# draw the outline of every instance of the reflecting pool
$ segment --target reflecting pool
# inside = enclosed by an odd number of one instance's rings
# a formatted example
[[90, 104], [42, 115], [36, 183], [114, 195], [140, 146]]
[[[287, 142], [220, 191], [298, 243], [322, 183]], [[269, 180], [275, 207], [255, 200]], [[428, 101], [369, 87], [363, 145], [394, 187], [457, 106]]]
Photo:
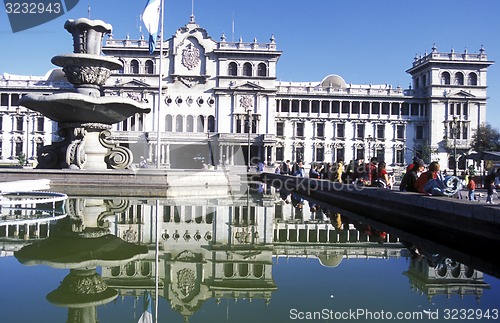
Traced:
[[[258, 187], [237, 196], [198, 196], [160, 199], [107, 197], [69, 197], [62, 207], [63, 212], [38, 211], [31, 208], [3, 207], [0, 227], [1, 247], [0, 268], [1, 304], [1, 322], [140, 322], [146, 311], [158, 322], [255, 322], [333, 321], [373, 322], [377, 321], [440, 322], [447, 320], [499, 321], [500, 284], [498, 278], [413, 241], [403, 240], [386, 227], [383, 231], [339, 212], [293, 195], [284, 195], [270, 188]], [[147, 305], [148, 295], [152, 301]]]

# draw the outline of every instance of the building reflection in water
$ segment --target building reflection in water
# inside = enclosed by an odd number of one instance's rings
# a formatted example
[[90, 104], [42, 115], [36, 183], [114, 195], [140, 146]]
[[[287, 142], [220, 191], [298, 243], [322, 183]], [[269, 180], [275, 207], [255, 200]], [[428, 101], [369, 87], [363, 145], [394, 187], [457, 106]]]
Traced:
[[110, 232], [106, 225], [106, 217], [124, 209], [101, 199], [72, 199], [66, 202], [67, 216], [53, 224], [50, 231], [50, 235], [45, 239], [35, 241], [14, 252], [14, 256], [24, 265], [45, 265], [59, 269], [70, 269], [69, 273], [63, 280], [57, 289], [47, 294], [47, 299], [53, 304], [68, 308], [68, 317], [67, 322], [98, 322], [96, 307], [110, 302], [118, 296], [118, 291], [108, 285], [101, 275], [96, 272], [97, 267], [125, 265], [131, 261], [146, 256], [148, 252], [147, 247], [125, 241]]
[[427, 251], [418, 249], [415, 245], [407, 246], [412, 254], [409, 269], [404, 274], [410, 278], [412, 288], [419, 291], [427, 296], [429, 300], [438, 295], [445, 295], [448, 299], [453, 295], [457, 295], [462, 298], [466, 296], [474, 296], [478, 303], [485, 288], [491, 287], [483, 281], [483, 273], [471, 267], [439, 254], [434, 254]]
[[[410, 279], [411, 287], [419, 290], [430, 298], [437, 294], [473, 295], [479, 299], [487, 286], [482, 273], [450, 259], [423, 252], [415, 252], [415, 247], [393, 236], [291, 195], [261, 187], [257, 192], [248, 192], [236, 200], [229, 196], [214, 198], [182, 198], [154, 200], [133, 198], [123, 199], [74, 198], [67, 203], [69, 217], [55, 223], [48, 239], [27, 242], [15, 255], [24, 264], [47, 264], [55, 268], [70, 268], [71, 272], [58, 289], [46, 297], [55, 304], [79, 309], [81, 315], [91, 316], [96, 321], [95, 307], [109, 301], [118, 295], [138, 298], [149, 291], [158, 305], [158, 297], [166, 299], [174, 310], [181, 314], [186, 321], [210, 299], [220, 302], [224, 299], [245, 300], [263, 299], [267, 303], [271, 302], [273, 292], [278, 290], [273, 278], [273, 259], [300, 257], [318, 260], [323, 266], [336, 267], [347, 258], [411, 258], [410, 267], [405, 273]], [[102, 267], [102, 276], [96, 273], [95, 267]], [[82, 293], [92, 294], [90, 290], [94, 290], [96, 299]], [[78, 286], [85, 286], [86, 290], [77, 291]], [[86, 277], [79, 283], [78, 277]], [[9, 229], [2, 234], [10, 234]]]

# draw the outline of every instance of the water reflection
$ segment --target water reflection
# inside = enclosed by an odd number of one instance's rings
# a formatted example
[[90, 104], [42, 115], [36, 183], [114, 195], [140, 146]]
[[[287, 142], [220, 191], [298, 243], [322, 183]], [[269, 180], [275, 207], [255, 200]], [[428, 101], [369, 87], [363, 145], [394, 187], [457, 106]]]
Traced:
[[490, 285], [484, 282], [484, 274], [467, 265], [442, 255], [429, 252], [424, 250], [420, 250], [413, 244], [406, 242], [404, 244], [412, 254], [409, 269], [404, 274], [408, 276], [410, 280], [412, 288], [420, 291], [429, 297], [429, 299], [437, 295], [446, 295], [447, 298], [453, 295], [458, 295], [462, 297], [469, 295], [474, 296], [478, 302], [483, 294], [483, 290], [490, 288]]
[[71, 199], [65, 204], [66, 216], [52, 225], [50, 236], [42, 240], [34, 242], [23, 247], [14, 253], [19, 262], [25, 265], [44, 265], [60, 269], [70, 269], [69, 273], [63, 280], [57, 289], [47, 294], [47, 300], [53, 304], [68, 308], [68, 317], [67, 322], [97, 322], [97, 316], [96, 307], [110, 302], [118, 296], [118, 291], [108, 286], [102, 276], [96, 272], [96, 267], [124, 265], [148, 253], [147, 247], [127, 242], [110, 233], [106, 225], [106, 217], [124, 210], [121, 206], [117, 207], [108, 201], [97, 199]]
[[[18, 233], [29, 231], [18, 226], [17, 231], [1, 229], [0, 236], [17, 241], [14, 256], [24, 265], [44, 264], [56, 269], [70, 269], [69, 273], [55, 290], [47, 294], [47, 299], [53, 304], [68, 308], [68, 322], [98, 322], [98, 306], [129, 297], [139, 299], [146, 292], [151, 294], [156, 307], [155, 316], [159, 321], [167, 317], [179, 321], [162, 306], [160, 300], [166, 301], [177, 316], [187, 322], [205, 307], [204, 315], [213, 308], [210, 303], [219, 304], [228, 300], [260, 301], [272, 305], [273, 296], [280, 290], [273, 272], [282, 260], [305, 259], [318, 263], [324, 268], [342, 268], [344, 260], [365, 259], [370, 262], [379, 259], [408, 259], [408, 265], [404, 275], [409, 278], [408, 287], [426, 295], [430, 299], [438, 295], [469, 297], [479, 300], [490, 285], [484, 281], [484, 274], [467, 265], [410, 241], [402, 241], [388, 230], [380, 229], [298, 196], [275, 191], [271, 188], [260, 186], [235, 200], [228, 196], [215, 199], [191, 198], [162, 199], [156, 200], [112, 197], [107, 199], [91, 197], [85, 198], [71, 198], [66, 204], [67, 216], [52, 223], [43, 237], [21, 241], [24, 236]], [[283, 313], [275, 312], [275, 321], [284, 321]], [[258, 318], [261, 305], [255, 305], [253, 317]], [[302, 286], [299, 281], [289, 280], [287, 284], [297, 284], [306, 289], [312, 286]]]

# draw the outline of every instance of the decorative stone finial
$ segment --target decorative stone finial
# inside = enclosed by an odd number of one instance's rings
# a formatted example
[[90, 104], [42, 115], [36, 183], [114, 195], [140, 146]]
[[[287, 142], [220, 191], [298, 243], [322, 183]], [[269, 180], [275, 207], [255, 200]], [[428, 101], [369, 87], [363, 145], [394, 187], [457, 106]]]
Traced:
[[100, 20], [92, 20], [85, 18], [81, 18], [74, 20], [70, 19], [66, 21], [64, 28], [73, 35], [74, 53], [100, 55], [101, 53], [103, 35], [112, 33], [112, 26]]

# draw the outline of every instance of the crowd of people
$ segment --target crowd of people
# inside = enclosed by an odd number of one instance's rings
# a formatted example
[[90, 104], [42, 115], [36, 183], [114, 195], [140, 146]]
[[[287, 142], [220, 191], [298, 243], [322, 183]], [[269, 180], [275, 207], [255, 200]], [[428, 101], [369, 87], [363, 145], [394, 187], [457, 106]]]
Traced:
[[[443, 195], [454, 196], [462, 200], [462, 189], [465, 188], [468, 192], [467, 199], [471, 201], [480, 201], [476, 194], [477, 180], [475, 176], [467, 171], [461, 177], [449, 176], [445, 172], [441, 172], [439, 163], [435, 161], [430, 163], [426, 172], [425, 165], [421, 159], [415, 158], [413, 164], [409, 165], [407, 170], [401, 181], [400, 188], [401, 191], [406, 191], [423, 193], [433, 195]], [[484, 187], [486, 190], [486, 204], [494, 204], [493, 200], [496, 193], [496, 182], [500, 175], [500, 168], [494, 172], [490, 172], [484, 179]]]
[[[336, 163], [313, 163], [310, 168], [309, 173], [309, 178], [322, 179], [327, 179], [334, 182], [345, 183], [354, 183], [369, 186], [373, 186], [387, 188], [392, 188], [394, 184], [394, 176], [387, 171], [385, 162], [378, 162], [376, 157], [372, 157], [368, 163], [365, 163], [363, 159], [359, 159], [345, 165], [343, 159], [339, 158]], [[305, 177], [304, 163], [300, 161], [293, 163], [288, 160], [277, 166], [275, 172], [284, 175], [289, 175], [301, 177]]]
[[[464, 187], [468, 191], [467, 198], [472, 201], [477, 201], [478, 197], [476, 193], [477, 184], [475, 176], [467, 175], [461, 178], [447, 175], [446, 171], [442, 172], [438, 162], [434, 161], [427, 165], [422, 159], [415, 157], [412, 164], [408, 165], [399, 185], [399, 191], [415, 192], [430, 195], [440, 196], [444, 195], [462, 198], [461, 192]], [[338, 159], [336, 163], [312, 163], [307, 177], [317, 179], [327, 179], [334, 182], [345, 183], [392, 189], [395, 185], [395, 176], [387, 171], [386, 163], [373, 157], [367, 162], [360, 158], [345, 165], [342, 158]], [[306, 174], [303, 161], [292, 162], [288, 160], [277, 166], [275, 172], [280, 174], [301, 177], [306, 177]], [[496, 179], [500, 178], [500, 169], [485, 177], [484, 184], [486, 191], [486, 203], [493, 204], [493, 198], [496, 194]]]

